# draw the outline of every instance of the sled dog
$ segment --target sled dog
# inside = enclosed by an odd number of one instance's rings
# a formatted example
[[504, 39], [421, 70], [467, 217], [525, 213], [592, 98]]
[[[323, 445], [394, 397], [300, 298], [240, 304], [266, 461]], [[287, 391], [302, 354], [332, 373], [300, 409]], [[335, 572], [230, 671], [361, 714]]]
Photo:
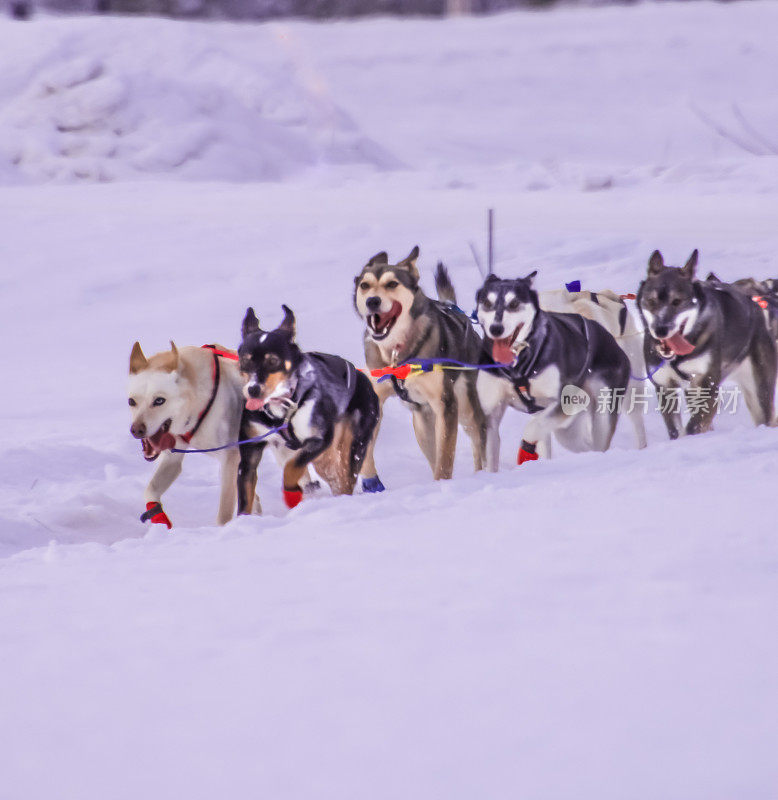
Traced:
[[[479, 396], [488, 420], [487, 466], [493, 471], [498, 468], [500, 446], [499, 425], [508, 405], [533, 415], [525, 429], [518, 456], [518, 464], [539, 458], [538, 445], [546, 446], [551, 433], [567, 448], [575, 451], [608, 449], [618, 421], [618, 403], [612, 403], [610, 408], [598, 409], [600, 390], [609, 390], [614, 398], [624, 392], [630, 381], [630, 360], [613, 336], [596, 317], [622, 333], [629, 330], [627, 308], [611, 293], [577, 293], [569, 298], [555, 292], [540, 297], [533, 287], [536, 271], [526, 277], [506, 280], [491, 274], [476, 294], [477, 316], [483, 329], [486, 360], [504, 366], [499, 369], [482, 370], [478, 377]], [[563, 394], [573, 386], [582, 412], [571, 414], [564, 404], [573, 401], [572, 396]], [[645, 431], [642, 418], [634, 422], [640, 447], [645, 445]], [[548, 306], [568, 312], [549, 310]]]
[[[753, 278], [736, 279], [729, 285], [742, 292], [760, 306], [764, 313], [765, 321], [772, 338], [778, 342], [778, 279], [767, 279], [760, 281]], [[727, 284], [711, 272], [706, 279], [707, 282], [718, 285]]]
[[242, 324], [242, 341], [238, 351], [241, 371], [245, 380], [242, 391], [245, 406], [241, 426], [241, 440], [264, 435], [275, 429], [281, 429], [264, 441], [240, 445], [240, 460], [238, 468], [238, 514], [251, 513], [255, 495], [258, 468], [264, 449], [269, 445], [277, 451], [283, 462], [283, 495], [288, 508], [296, 506], [302, 499], [301, 483], [310, 463], [329, 485], [334, 494], [352, 494], [367, 447], [373, 435], [379, 415], [379, 403], [369, 379], [349, 362], [335, 355], [301, 351], [296, 342], [296, 326], [294, 313], [284, 305], [284, 319], [276, 329], [263, 332], [253, 309], [248, 308]]
[[[415, 359], [451, 359], [468, 364], [478, 360], [481, 342], [468, 317], [455, 306], [455, 294], [444, 265], [438, 264], [435, 277], [439, 300], [429, 298], [419, 286], [418, 247], [414, 247], [408, 257], [391, 265], [386, 252], [381, 252], [371, 258], [355, 278], [353, 300], [356, 311], [365, 323], [364, 344], [366, 363], [371, 370], [400, 365]], [[476, 391], [476, 372], [447, 370], [438, 368], [401, 380], [396, 377], [374, 384], [381, 405], [394, 393], [411, 412], [416, 439], [431, 468], [435, 479], [449, 479], [453, 475], [458, 423], [462, 425], [471, 440], [475, 470], [483, 469], [487, 423]], [[374, 459], [375, 439], [369, 447], [362, 471], [363, 487], [366, 491], [380, 491], [384, 488], [377, 474]]]
[[[148, 461], [160, 461], [145, 491], [146, 510], [141, 520], [173, 527], [161, 504], [162, 496], [181, 473], [184, 454], [171, 452], [171, 448], [211, 448], [237, 440], [242, 412], [242, 384], [235, 353], [218, 346], [177, 348], [171, 341], [171, 349], [146, 358], [139, 343], [135, 342], [130, 355], [128, 396], [131, 413], [130, 434], [141, 441], [144, 458]], [[233, 447], [214, 454], [221, 461], [221, 490], [217, 522], [223, 524], [230, 520], [235, 510], [238, 451]]]
[[[658, 391], [687, 389], [687, 401], [694, 390], [700, 395], [685, 427], [685, 434], [696, 434], [709, 430], [715, 413], [720, 385], [728, 376], [739, 385], [755, 425], [773, 424], [774, 396], [776, 377], [776, 345], [768, 331], [760, 307], [742, 291], [728, 285], [695, 280], [698, 253], [696, 249], [682, 268], [665, 265], [662, 255], [657, 249], [650, 257], [647, 275], [637, 293], [638, 308], [645, 325], [644, 350], [647, 368]], [[683, 430], [680, 409], [669, 403], [659, 405], [671, 440], [677, 438]]]

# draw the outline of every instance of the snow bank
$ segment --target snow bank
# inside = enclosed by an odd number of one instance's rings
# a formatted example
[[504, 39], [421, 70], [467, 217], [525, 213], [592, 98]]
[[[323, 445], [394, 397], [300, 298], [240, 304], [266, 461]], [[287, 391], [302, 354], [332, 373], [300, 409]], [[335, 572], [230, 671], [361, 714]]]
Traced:
[[6, 68], [0, 78], [0, 180], [113, 180], [152, 175], [194, 179], [254, 180], [283, 179], [317, 166], [344, 177], [365, 166], [423, 168], [438, 185], [454, 188], [508, 176], [515, 188], [538, 191], [565, 186], [589, 192], [662, 181], [678, 186], [694, 180], [715, 191], [732, 189], [732, 176], [744, 186], [771, 189], [778, 185], [776, 158], [760, 158], [778, 153], [778, 107], [770, 101], [778, 68], [773, 32], [778, 26], [778, 9], [769, 3], [730, 4], [699, 3], [510, 14], [474, 19], [426, 20], [371, 20], [358, 23], [209, 24], [148, 19], [40, 19], [26, 24], [0, 21], [0, 46]]
[[0, 21], [0, 47], [6, 59], [19, 58], [10, 76], [0, 79], [0, 166], [0, 173], [34, 181], [106, 181], [164, 174], [191, 179], [278, 180], [319, 164], [362, 164], [384, 168], [396, 163], [389, 154], [365, 137], [351, 119], [330, 98], [326, 86], [308, 74], [304, 63], [290, 49], [280, 28], [233, 29], [230, 37], [213, 40], [207, 27], [154, 20], [129, 21], [91, 19], [56, 23], [45, 21], [23, 25]]

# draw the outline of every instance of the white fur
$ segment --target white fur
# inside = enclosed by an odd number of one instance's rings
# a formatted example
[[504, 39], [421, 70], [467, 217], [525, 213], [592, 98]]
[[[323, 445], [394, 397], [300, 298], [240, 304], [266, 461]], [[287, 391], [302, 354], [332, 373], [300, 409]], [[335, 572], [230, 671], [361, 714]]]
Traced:
[[[197, 347], [184, 347], [179, 349], [179, 358], [186, 361], [197, 378], [192, 383], [177, 372], [147, 369], [130, 376], [128, 394], [138, 404], [131, 409], [133, 420], [145, 422], [149, 436], [153, 436], [165, 420], [171, 418], [170, 432], [178, 437], [191, 430], [210, 397], [212, 389], [212, 353]], [[241, 392], [242, 383], [236, 362], [222, 358], [220, 386], [214, 402], [188, 446], [194, 449], [205, 449], [238, 440], [243, 401]], [[237, 473], [239, 453], [236, 447], [212, 454], [221, 462], [221, 485], [219, 509], [217, 518], [218, 524], [226, 524], [234, 514], [237, 497]], [[183, 455], [165, 451], [155, 461], [155, 471], [144, 493], [144, 502], [160, 502], [163, 495], [181, 473]], [[166, 401], [162, 406], [155, 407], [151, 404], [156, 396], [165, 397]], [[183, 440], [178, 439], [177, 445], [182, 448], [188, 447]]]

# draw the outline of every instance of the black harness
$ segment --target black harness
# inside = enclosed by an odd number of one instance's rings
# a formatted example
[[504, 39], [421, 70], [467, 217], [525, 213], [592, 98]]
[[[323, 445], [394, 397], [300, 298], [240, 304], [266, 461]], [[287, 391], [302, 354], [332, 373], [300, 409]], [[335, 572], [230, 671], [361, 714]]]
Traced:
[[[539, 373], [538, 364], [549, 340], [549, 324], [546, 312], [542, 312], [541, 324], [534, 327], [527, 341], [527, 346], [519, 352], [513, 364], [501, 371], [512, 383], [517, 394], [525, 406], [528, 413], [533, 414], [543, 410], [532, 395], [530, 391], [530, 380]], [[581, 317], [583, 325], [583, 333], [586, 339], [587, 349], [585, 361], [578, 375], [573, 383], [579, 386], [590, 367], [594, 356], [595, 344], [590, 333], [592, 329], [593, 322], [587, 318]]]

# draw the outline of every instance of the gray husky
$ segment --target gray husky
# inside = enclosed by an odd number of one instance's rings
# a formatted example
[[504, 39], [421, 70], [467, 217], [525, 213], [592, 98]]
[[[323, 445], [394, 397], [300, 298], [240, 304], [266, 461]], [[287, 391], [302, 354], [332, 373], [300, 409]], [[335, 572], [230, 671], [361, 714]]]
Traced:
[[[478, 360], [481, 342], [468, 317], [455, 306], [455, 294], [445, 268], [439, 263], [436, 272], [436, 286], [440, 300], [431, 299], [420, 289], [417, 263], [419, 248], [415, 246], [407, 258], [390, 265], [386, 252], [381, 252], [371, 258], [355, 278], [353, 299], [356, 310], [365, 323], [364, 344], [366, 362], [370, 371], [396, 366], [415, 359], [449, 359], [470, 363]], [[438, 368], [401, 378], [392, 375], [390, 379], [374, 383], [381, 405], [394, 393], [412, 412], [414, 430], [419, 446], [430, 464], [435, 480], [452, 478], [458, 426], [460, 422], [471, 440], [475, 470], [483, 469], [486, 432], [486, 420], [478, 398], [475, 371], [442, 370]], [[377, 475], [373, 455], [375, 438], [367, 453], [361, 474], [364, 491], [380, 491], [384, 488]]]
[[[637, 305], [645, 326], [644, 351], [648, 373], [660, 392], [687, 389], [687, 404], [693, 393], [698, 395], [685, 430], [688, 435], [703, 432], [710, 428], [717, 407], [720, 383], [729, 376], [739, 385], [755, 424], [773, 424], [774, 398], [776, 379], [776, 345], [766, 326], [760, 307], [746, 293], [727, 284], [694, 280], [699, 251], [695, 250], [682, 268], [666, 266], [658, 249], [650, 257], [647, 276], [637, 292]], [[676, 404], [661, 403], [660, 407], [670, 438], [676, 439], [682, 431], [680, 411]]]

